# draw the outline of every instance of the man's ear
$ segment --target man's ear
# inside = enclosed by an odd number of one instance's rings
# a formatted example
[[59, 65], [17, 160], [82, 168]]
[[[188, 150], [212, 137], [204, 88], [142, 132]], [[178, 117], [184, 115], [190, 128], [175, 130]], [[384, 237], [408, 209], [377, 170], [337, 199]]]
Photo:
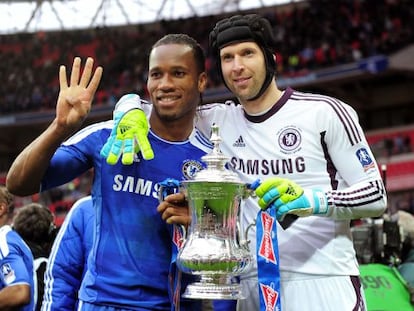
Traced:
[[203, 93], [205, 90], [207, 86], [207, 74], [204, 72], [203, 72], [199, 75], [198, 84], [198, 89], [200, 93]]
[[8, 208], [6, 203], [2, 202], [0, 202], [0, 217], [1, 217], [6, 214], [8, 213]]

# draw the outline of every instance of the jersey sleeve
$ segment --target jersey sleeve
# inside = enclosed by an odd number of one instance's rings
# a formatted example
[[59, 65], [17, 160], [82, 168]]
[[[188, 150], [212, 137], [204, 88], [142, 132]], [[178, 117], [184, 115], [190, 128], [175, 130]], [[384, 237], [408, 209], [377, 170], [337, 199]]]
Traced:
[[108, 121], [90, 125], [78, 132], [61, 145], [56, 151], [50, 162], [49, 166], [43, 178], [41, 186], [41, 192], [63, 184], [67, 183], [88, 170], [94, 166], [99, 165], [99, 161], [102, 159], [99, 153], [103, 145], [106, 141], [109, 135], [113, 121]]
[[22, 245], [22, 241], [18, 242], [19, 236], [11, 230], [7, 232], [2, 231], [0, 234], [0, 258], [1, 280], [4, 287], [19, 284], [25, 284], [32, 285], [31, 279], [33, 278], [33, 272], [28, 270], [23, 258], [23, 254], [18, 244]]
[[327, 154], [331, 159], [336, 171], [346, 183], [345, 185], [333, 185], [333, 189], [327, 193], [329, 205], [331, 212], [331, 217], [338, 219], [352, 219], [368, 217], [376, 217], [382, 215], [386, 208], [387, 200], [386, 192], [377, 163], [367, 141], [364, 133], [358, 121], [357, 114], [350, 106], [338, 101], [337, 105], [333, 105], [333, 110], [324, 117], [329, 118], [329, 124], [326, 135], [327, 150]]

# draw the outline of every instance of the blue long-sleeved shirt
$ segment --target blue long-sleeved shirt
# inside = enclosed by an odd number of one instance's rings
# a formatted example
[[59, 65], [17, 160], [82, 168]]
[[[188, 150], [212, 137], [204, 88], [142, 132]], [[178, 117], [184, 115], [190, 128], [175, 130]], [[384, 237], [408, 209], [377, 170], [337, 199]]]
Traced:
[[[157, 183], [169, 178], [181, 180], [190, 178], [195, 172], [203, 167], [200, 158], [212, 148], [210, 142], [195, 129], [186, 142], [168, 142], [150, 132], [149, 139], [155, 154], [154, 160], [144, 161], [139, 154], [132, 165], [125, 166], [121, 163], [109, 166], [99, 153], [103, 145], [107, 140], [113, 125], [111, 121], [90, 125], [73, 136], [58, 149], [52, 159], [42, 183], [42, 191], [70, 181], [91, 168], [95, 169], [92, 193], [93, 203], [96, 213], [94, 232], [94, 242], [88, 260], [88, 267], [79, 291], [79, 299], [89, 303], [119, 307], [134, 310], [170, 310], [169, 277], [173, 247], [171, 242], [172, 226], [165, 223], [156, 210], [158, 204]], [[181, 310], [185, 310], [185, 303], [181, 303]], [[194, 310], [191, 306], [188, 310]]]
[[45, 291], [42, 308], [43, 311], [63, 311], [65, 310], [72, 311], [76, 309], [78, 298], [78, 294], [83, 276], [87, 269], [87, 257], [93, 245], [94, 220], [95, 214], [91, 196], [87, 196], [75, 202], [65, 219], [54, 242], [49, 258], [45, 275]]

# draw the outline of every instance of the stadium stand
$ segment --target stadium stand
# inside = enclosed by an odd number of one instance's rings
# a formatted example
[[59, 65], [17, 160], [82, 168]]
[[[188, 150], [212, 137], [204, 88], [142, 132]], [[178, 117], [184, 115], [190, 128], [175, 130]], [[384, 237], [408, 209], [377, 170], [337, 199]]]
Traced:
[[[0, 56], [3, 75], [4, 79], [0, 89], [2, 104], [0, 108], [1, 114], [53, 109], [57, 92], [56, 68], [60, 64], [70, 63], [74, 55], [95, 57], [106, 70], [97, 99], [97, 105], [110, 103], [124, 93], [133, 91], [145, 96], [145, 61], [148, 49], [155, 39], [166, 33], [190, 31], [206, 49], [209, 30], [221, 16], [208, 16], [175, 21], [115, 28], [100, 28], [69, 32], [39, 32], [32, 34], [17, 34], [0, 36]], [[292, 78], [307, 76], [312, 70], [356, 62], [374, 56], [391, 54], [413, 42], [413, 12], [409, 8], [409, 1], [376, 1], [374, 6], [372, 1], [342, 1], [337, 2], [327, 1], [305, 1], [282, 10], [277, 7], [266, 10], [266, 15], [274, 27], [276, 39], [279, 45], [277, 52], [279, 75]], [[214, 66], [215, 60], [209, 57], [208, 64], [210, 71], [210, 88], [222, 86]], [[380, 70], [377, 68], [368, 68], [368, 70]], [[338, 13], [333, 15], [334, 8]]]

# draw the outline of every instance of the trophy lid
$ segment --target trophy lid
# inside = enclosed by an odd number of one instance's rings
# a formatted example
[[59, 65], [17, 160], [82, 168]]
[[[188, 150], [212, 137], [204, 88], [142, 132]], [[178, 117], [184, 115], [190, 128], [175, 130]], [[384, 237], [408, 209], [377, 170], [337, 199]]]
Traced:
[[210, 140], [213, 144], [213, 150], [208, 154], [204, 155], [201, 159], [207, 165], [206, 169], [198, 171], [195, 175], [193, 181], [221, 182], [229, 182], [242, 183], [238, 177], [237, 174], [230, 170], [225, 167], [230, 158], [226, 156], [221, 152], [219, 144], [222, 140], [219, 134], [219, 127], [214, 123], [211, 128], [211, 135]]

